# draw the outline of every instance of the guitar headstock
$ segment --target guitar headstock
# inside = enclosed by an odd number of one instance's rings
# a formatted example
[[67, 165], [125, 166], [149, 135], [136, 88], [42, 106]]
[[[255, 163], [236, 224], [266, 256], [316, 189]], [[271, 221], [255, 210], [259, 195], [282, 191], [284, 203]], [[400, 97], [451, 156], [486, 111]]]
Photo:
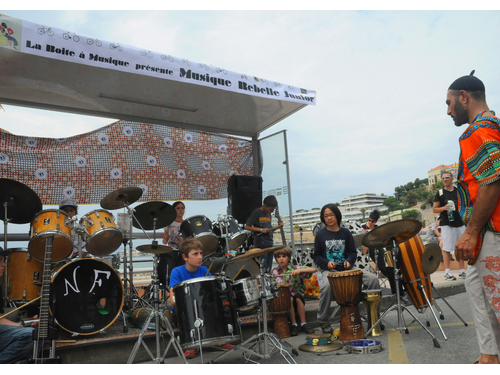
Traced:
[[278, 221], [281, 221], [281, 217], [280, 216], [278, 207], [276, 207], [274, 212], [275, 216]]

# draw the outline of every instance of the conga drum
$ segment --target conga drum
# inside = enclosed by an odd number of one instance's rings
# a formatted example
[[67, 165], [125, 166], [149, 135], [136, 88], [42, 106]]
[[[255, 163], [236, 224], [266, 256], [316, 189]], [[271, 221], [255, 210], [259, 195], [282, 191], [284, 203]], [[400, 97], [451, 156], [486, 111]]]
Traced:
[[362, 300], [362, 270], [348, 270], [346, 271], [336, 272], [328, 274], [328, 279], [334, 293], [336, 301], [341, 308], [340, 334], [339, 339], [342, 341], [348, 341], [362, 338], [365, 332], [361, 320], [359, 312], [358, 305]]
[[277, 298], [272, 299], [268, 306], [270, 311], [273, 316], [274, 328], [275, 333], [281, 338], [286, 338], [291, 337], [289, 325], [289, 313], [291, 309], [291, 301], [290, 284], [286, 283], [281, 283], [277, 285], [279, 294]]
[[430, 275], [424, 273], [422, 266], [422, 260], [425, 248], [419, 235], [415, 235], [411, 239], [400, 244], [399, 246], [401, 250], [400, 261], [400, 267], [406, 291], [417, 309], [422, 309], [430, 306], [425, 297], [420, 286], [423, 285], [426, 294], [429, 301], [432, 301], [432, 288]]

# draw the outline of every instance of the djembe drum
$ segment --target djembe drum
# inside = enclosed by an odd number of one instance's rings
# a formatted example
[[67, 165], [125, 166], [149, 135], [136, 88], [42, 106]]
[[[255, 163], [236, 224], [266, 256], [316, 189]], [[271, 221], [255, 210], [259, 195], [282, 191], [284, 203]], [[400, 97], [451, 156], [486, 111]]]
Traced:
[[336, 272], [328, 274], [328, 279], [334, 293], [336, 301], [341, 308], [340, 334], [339, 339], [342, 341], [348, 341], [362, 338], [365, 332], [360, 317], [358, 306], [362, 299], [362, 270], [348, 270], [346, 271]]
[[277, 285], [278, 289], [279, 296], [271, 300], [268, 307], [270, 312], [273, 316], [274, 328], [275, 333], [281, 338], [286, 338], [291, 337], [289, 325], [288, 320], [288, 316], [291, 309], [291, 303], [290, 284], [286, 283], [281, 283]]

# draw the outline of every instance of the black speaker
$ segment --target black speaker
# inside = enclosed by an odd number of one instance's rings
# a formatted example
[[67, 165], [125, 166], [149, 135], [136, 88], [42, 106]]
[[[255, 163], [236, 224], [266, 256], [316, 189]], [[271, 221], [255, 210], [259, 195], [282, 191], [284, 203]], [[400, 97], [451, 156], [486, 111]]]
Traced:
[[262, 206], [262, 177], [258, 176], [252, 176], [232, 175], [228, 180], [228, 208], [229, 214], [235, 218], [240, 224], [245, 224], [254, 209]]

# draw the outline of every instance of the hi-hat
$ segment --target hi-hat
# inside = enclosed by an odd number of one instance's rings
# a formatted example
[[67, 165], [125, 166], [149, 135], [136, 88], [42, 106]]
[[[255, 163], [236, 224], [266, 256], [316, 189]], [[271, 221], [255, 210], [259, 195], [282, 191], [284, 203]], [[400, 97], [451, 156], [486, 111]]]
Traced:
[[378, 248], [393, 247], [393, 239], [397, 245], [406, 241], [418, 234], [422, 227], [421, 222], [413, 219], [405, 219], [387, 223], [372, 230], [363, 237], [362, 244], [369, 248]]
[[143, 192], [141, 188], [137, 187], [128, 187], [126, 188], [122, 188], [114, 191], [105, 196], [101, 201], [100, 204], [102, 208], [110, 210], [119, 209], [131, 204], [137, 201], [141, 197]]
[[31, 222], [37, 212], [42, 211], [42, 202], [35, 192], [27, 186], [20, 182], [14, 180], [1, 178], [0, 181], [0, 219], [5, 221], [5, 208], [4, 204], [7, 203], [7, 218], [11, 223], [18, 224], [25, 224]]
[[436, 243], [430, 243], [425, 246], [425, 250], [422, 256], [422, 269], [424, 273], [429, 275], [435, 272], [439, 267], [441, 261], [442, 253], [440, 246]]
[[227, 264], [237, 262], [248, 259], [253, 258], [273, 252], [288, 247], [283, 245], [281, 246], [274, 247], [263, 249], [253, 248], [242, 254], [230, 259], [226, 262]]
[[177, 215], [175, 208], [169, 204], [159, 201], [155, 201], [142, 204], [134, 208], [135, 212], [133, 222], [133, 226], [139, 229], [143, 228], [149, 230], [163, 228], [168, 226], [176, 219]]
[[169, 246], [162, 245], [158, 245], [156, 240], [152, 242], [154, 243], [151, 244], [139, 246], [135, 249], [141, 252], [152, 254], [164, 254], [173, 251], [173, 248]]

